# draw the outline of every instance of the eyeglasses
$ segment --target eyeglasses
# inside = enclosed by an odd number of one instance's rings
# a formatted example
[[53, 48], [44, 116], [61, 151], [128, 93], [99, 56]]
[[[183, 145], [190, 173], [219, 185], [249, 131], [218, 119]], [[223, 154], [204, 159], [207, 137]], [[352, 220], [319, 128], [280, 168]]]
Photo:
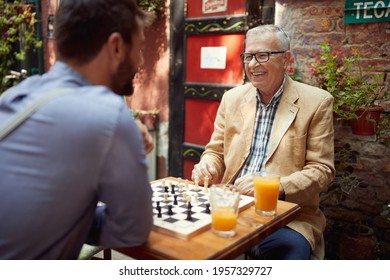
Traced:
[[253, 54], [251, 53], [242, 53], [240, 56], [243, 63], [247, 64], [251, 62], [253, 58], [254, 57], [257, 62], [260, 63], [264, 63], [270, 60], [270, 55], [282, 53], [284, 53], [287, 51], [279, 51], [273, 52], [265, 51], [261, 51]]

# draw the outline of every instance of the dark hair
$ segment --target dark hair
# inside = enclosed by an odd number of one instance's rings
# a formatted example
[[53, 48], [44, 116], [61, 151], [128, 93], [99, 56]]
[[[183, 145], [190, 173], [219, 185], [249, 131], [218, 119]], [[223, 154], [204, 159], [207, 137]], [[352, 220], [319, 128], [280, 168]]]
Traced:
[[137, 5], [135, 0], [61, 0], [55, 19], [55, 30], [56, 46], [58, 58], [62, 60], [73, 59], [81, 64], [86, 63], [93, 59], [98, 53], [109, 36], [114, 32], [119, 32], [125, 42], [131, 44], [131, 36], [137, 32], [138, 28], [142, 25], [148, 25], [153, 21], [153, 16], [140, 9]]

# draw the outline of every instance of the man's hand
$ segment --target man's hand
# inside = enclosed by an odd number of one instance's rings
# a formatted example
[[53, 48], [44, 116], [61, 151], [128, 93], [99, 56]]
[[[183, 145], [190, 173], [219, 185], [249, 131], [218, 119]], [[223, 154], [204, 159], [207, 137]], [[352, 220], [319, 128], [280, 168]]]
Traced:
[[209, 180], [209, 182], [213, 182], [216, 178], [217, 174], [217, 172], [215, 168], [206, 163], [201, 162], [197, 164], [196, 164], [192, 172], [192, 176], [191, 178], [194, 182], [198, 181], [198, 183], [202, 185], [204, 182], [205, 177], [208, 176]]
[[149, 132], [147, 127], [138, 119], [135, 119], [135, 121], [141, 133], [142, 139], [143, 137], [144, 149], [146, 154], [150, 153], [153, 149], [154, 148], [153, 139]]
[[234, 188], [239, 192], [244, 195], [250, 196], [254, 196], [253, 177], [253, 175], [251, 174], [247, 174], [237, 179], [234, 184]]
[[[250, 196], [254, 196], [254, 184], [253, 179], [254, 181], [254, 175], [252, 174], [247, 174], [237, 179], [234, 184], [233, 188], [237, 191], [239, 191], [241, 194]], [[284, 200], [285, 198], [285, 194], [283, 186], [280, 183], [279, 192], [279, 200]]]

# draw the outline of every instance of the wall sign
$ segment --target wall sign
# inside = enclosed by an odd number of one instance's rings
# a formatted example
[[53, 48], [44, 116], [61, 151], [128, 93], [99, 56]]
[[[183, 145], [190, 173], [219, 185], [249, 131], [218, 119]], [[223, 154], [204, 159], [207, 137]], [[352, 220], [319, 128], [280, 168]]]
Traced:
[[357, 23], [380, 22], [386, 22], [390, 21], [390, 0], [374, 0], [370, 1], [354, 0], [345, 0], [345, 10], [344, 23]]
[[227, 4], [228, 0], [202, 0], [202, 12], [203, 14], [212, 13], [223, 12], [227, 11]]
[[226, 60], [227, 48], [223, 46], [219, 46], [221, 47], [202, 47], [201, 50], [201, 63], [200, 68], [203, 69], [225, 69], [226, 67]]

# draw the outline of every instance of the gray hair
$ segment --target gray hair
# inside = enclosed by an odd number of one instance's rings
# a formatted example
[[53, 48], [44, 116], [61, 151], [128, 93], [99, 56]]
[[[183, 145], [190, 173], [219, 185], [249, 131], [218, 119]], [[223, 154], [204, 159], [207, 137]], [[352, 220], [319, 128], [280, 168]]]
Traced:
[[271, 34], [276, 36], [279, 42], [279, 47], [280, 47], [284, 50], [290, 50], [290, 39], [287, 33], [281, 28], [275, 25], [260, 25], [258, 26], [253, 28], [247, 31], [246, 36], [246, 38], [255, 35]]

